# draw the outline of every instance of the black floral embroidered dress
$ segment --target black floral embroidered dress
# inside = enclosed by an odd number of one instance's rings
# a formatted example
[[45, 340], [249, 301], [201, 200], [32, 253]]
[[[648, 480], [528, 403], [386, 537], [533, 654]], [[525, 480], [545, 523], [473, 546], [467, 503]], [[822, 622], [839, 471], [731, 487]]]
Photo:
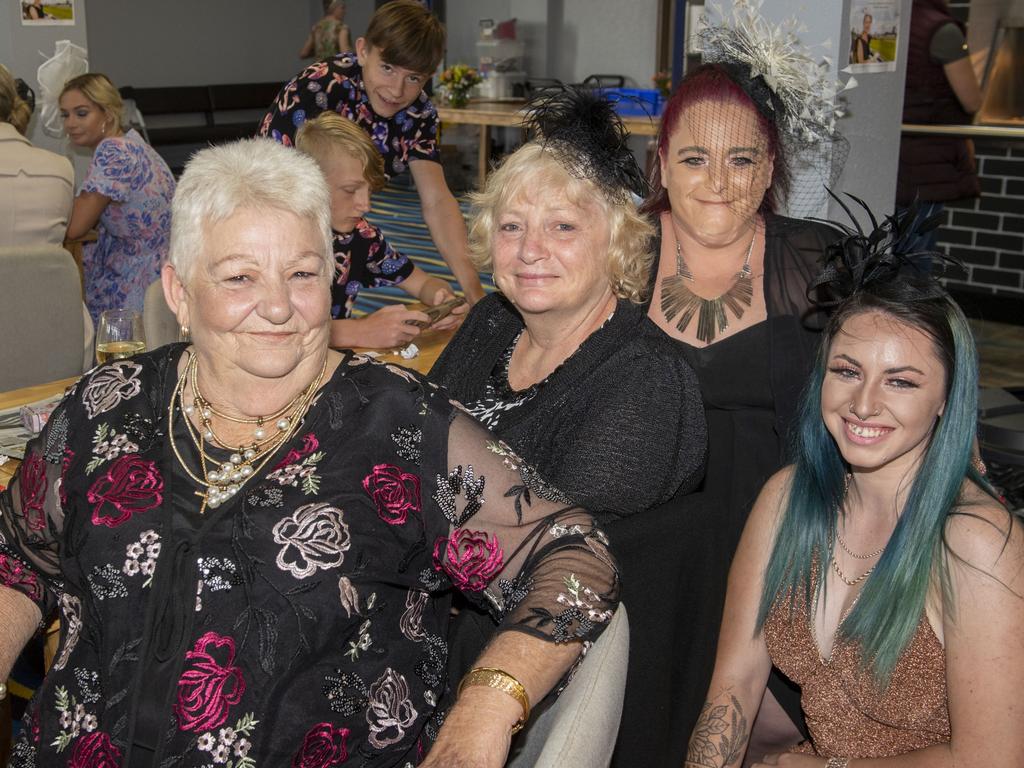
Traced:
[[318, 395], [296, 436], [234, 500], [200, 517], [195, 487], [176, 465], [167, 438], [167, 407], [183, 345], [101, 367], [83, 379], [55, 413], [42, 437], [31, 445], [19, 475], [0, 499], [0, 582], [33, 598], [47, 617], [59, 610], [63, 634], [53, 668], [33, 700], [11, 766], [66, 765], [76, 768], [148, 764], [164, 766], [415, 766], [429, 750], [451, 696], [445, 672], [447, 626], [452, 585], [502, 618], [504, 627], [550, 640], [594, 639], [615, 608], [616, 574], [603, 535], [584, 511], [566, 508], [514, 454], [452, 405], [444, 392], [407, 371], [349, 354]]
[[421, 160], [440, 162], [440, 152], [437, 141], [438, 121], [436, 110], [426, 94], [421, 92], [412, 104], [389, 118], [382, 117], [373, 110], [365, 90], [361, 68], [354, 53], [346, 52], [332, 58], [311, 64], [284, 86], [260, 124], [259, 135], [271, 138], [292, 147], [298, 128], [306, 121], [325, 111], [333, 111], [354, 122], [366, 131], [383, 157], [386, 177], [390, 178], [405, 172], [410, 161]]

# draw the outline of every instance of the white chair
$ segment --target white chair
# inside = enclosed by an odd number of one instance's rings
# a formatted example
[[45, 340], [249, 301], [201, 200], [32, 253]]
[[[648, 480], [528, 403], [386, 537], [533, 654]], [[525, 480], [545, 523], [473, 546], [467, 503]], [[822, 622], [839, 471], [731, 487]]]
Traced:
[[629, 633], [627, 611], [621, 603], [608, 626], [590, 650], [578, 669], [572, 681], [556, 700], [543, 702], [535, 708], [525, 729], [514, 740], [507, 768], [606, 768], [611, 760], [622, 712], [629, 647]]
[[144, 295], [143, 316], [143, 325], [148, 349], [154, 349], [179, 340], [179, 324], [167, 304], [164, 295], [161, 281], [158, 279], [149, 285]]
[[0, 372], [0, 391], [30, 386], [82, 374], [83, 369], [83, 344], [85, 329], [82, 307], [82, 289], [79, 271], [70, 253], [54, 244], [25, 247], [16, 246], [0, 248]]

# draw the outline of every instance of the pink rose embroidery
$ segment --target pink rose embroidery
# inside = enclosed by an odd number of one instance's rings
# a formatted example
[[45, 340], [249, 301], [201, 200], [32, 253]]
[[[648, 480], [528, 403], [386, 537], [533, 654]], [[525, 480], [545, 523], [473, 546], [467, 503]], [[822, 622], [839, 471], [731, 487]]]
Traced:
[[[98, 478], [90, 488], [87, 494], [88, 501], [93, 504], [92, 523], [114, 528], [129, 520], [133, 514], [144, 512], [162, 504], [164, 483], [154, 461], [144, 460], [135, 453], [122, 456], [110, 466], [106, 473]], [[118, 514], [112, 515], [102, 511], [106, 504], [112, 505]]]
[[68, 763], [68, 768], [120, 768], [122, 755], [106, 733], [96, 731], [83, 736], [77, 740]]
[[455, 529], [448, 538], [439, 537], [435, 543], [433, 555], [435, 570], [444, 570], [457, 588], [463, 591], [482, 591], [503, 565], [503, 551], [495, 535], [488, 541], [486, 532], [463, 529]]
[[65, 448], [64, 455], [62, 461], [62, 466], [60, 478], [60, 484], [58, 494], [61, 505], [66, 507], [67, 501], [67, 495], [66, 484], [67, 474], [75, 454], [71, 449]]
[[368, 741], [374, 748], [383, 749], [400, 741], [404, 736], [407, 730], [415, 721], [418, 714], [411, 701], [409, 687], [404, 677], [388, 667], [383, 675], [370, 686], [366, 716], [370, 732]]
[[296, 463], [319, 448], [319, 442], [314, 433], [309, 433], [303, 437], [303, 446], [299, 449], [291, 448], [285, 456], [274, 468], [275, 471], [280, 469], [290, 464]]
[[33, 452], [26, 457], [20, 469], [19, 480], [20, 499], [22, 508], [22, 514], [30, 531], [39, 531], [46, 528], [46, 516], [43, 505], [48, 484], [45, 472], [45, 463], [43, 458], [39, 453]]
[[348, 756], [346, 743], [350, 732], [349, 728], [336, 728], [330, 723], [324, 722], [314, 725], [305, 735], [303, 743], [299, 751], [292, 760], [292, 768], [326, 768], [339, 765], [346, 761]]
[[405, 473], [398, 467], [388, 464], [379, 464], [374, 466], [372, 472], [365, 477], [362, 484], [365, 491], [374, 501], [380, 519], [391, 525], [400, 525], [405, 523], [409, 513], [418, 514], [421, 508], [420, 491], [420, 481], [416, 475]]
[[0, 553], [0, 584], [16, 589], [34, 600], [40, 600], [42, 596], [42, 587], [36, 575], [30, 571], [18, 560]]
[[[186, 660], [193, 664], [184, 671], [178, 683], [178, 699], [174, 709], [181, 731], [207, 731], [218, 727], [226, 721], [230, 707], [240, 701], [245, 690], [245, 685], [240, 667], [234, 666], [235, 644], [233, 638], [208, 632], [196, 641], [193, 650], [186, 653]], [[215, 656], [225, 656], [223, 664]]]

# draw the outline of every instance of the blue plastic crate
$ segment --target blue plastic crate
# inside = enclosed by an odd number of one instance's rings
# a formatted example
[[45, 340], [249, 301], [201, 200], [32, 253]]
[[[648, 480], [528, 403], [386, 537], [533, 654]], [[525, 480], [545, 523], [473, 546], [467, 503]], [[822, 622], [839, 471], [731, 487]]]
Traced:
[[614, 106], [617, 113], [622, 116], [645, 116], [656, 117], [660, 115], [663, 104], [659, 91], [655, 89], [615, 88], [603, 88], [602, 93]]

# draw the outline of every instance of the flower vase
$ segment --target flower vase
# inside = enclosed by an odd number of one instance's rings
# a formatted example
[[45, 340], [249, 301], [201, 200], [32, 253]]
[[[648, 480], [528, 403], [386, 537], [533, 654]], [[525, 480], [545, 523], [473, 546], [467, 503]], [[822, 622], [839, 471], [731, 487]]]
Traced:
[[450, 90], [447, 94], [447, 101], [450, 107], [455, 108], [461, 108], [466, 107], [469, 101], [469, 95], [467, 91], [461, 90]]

